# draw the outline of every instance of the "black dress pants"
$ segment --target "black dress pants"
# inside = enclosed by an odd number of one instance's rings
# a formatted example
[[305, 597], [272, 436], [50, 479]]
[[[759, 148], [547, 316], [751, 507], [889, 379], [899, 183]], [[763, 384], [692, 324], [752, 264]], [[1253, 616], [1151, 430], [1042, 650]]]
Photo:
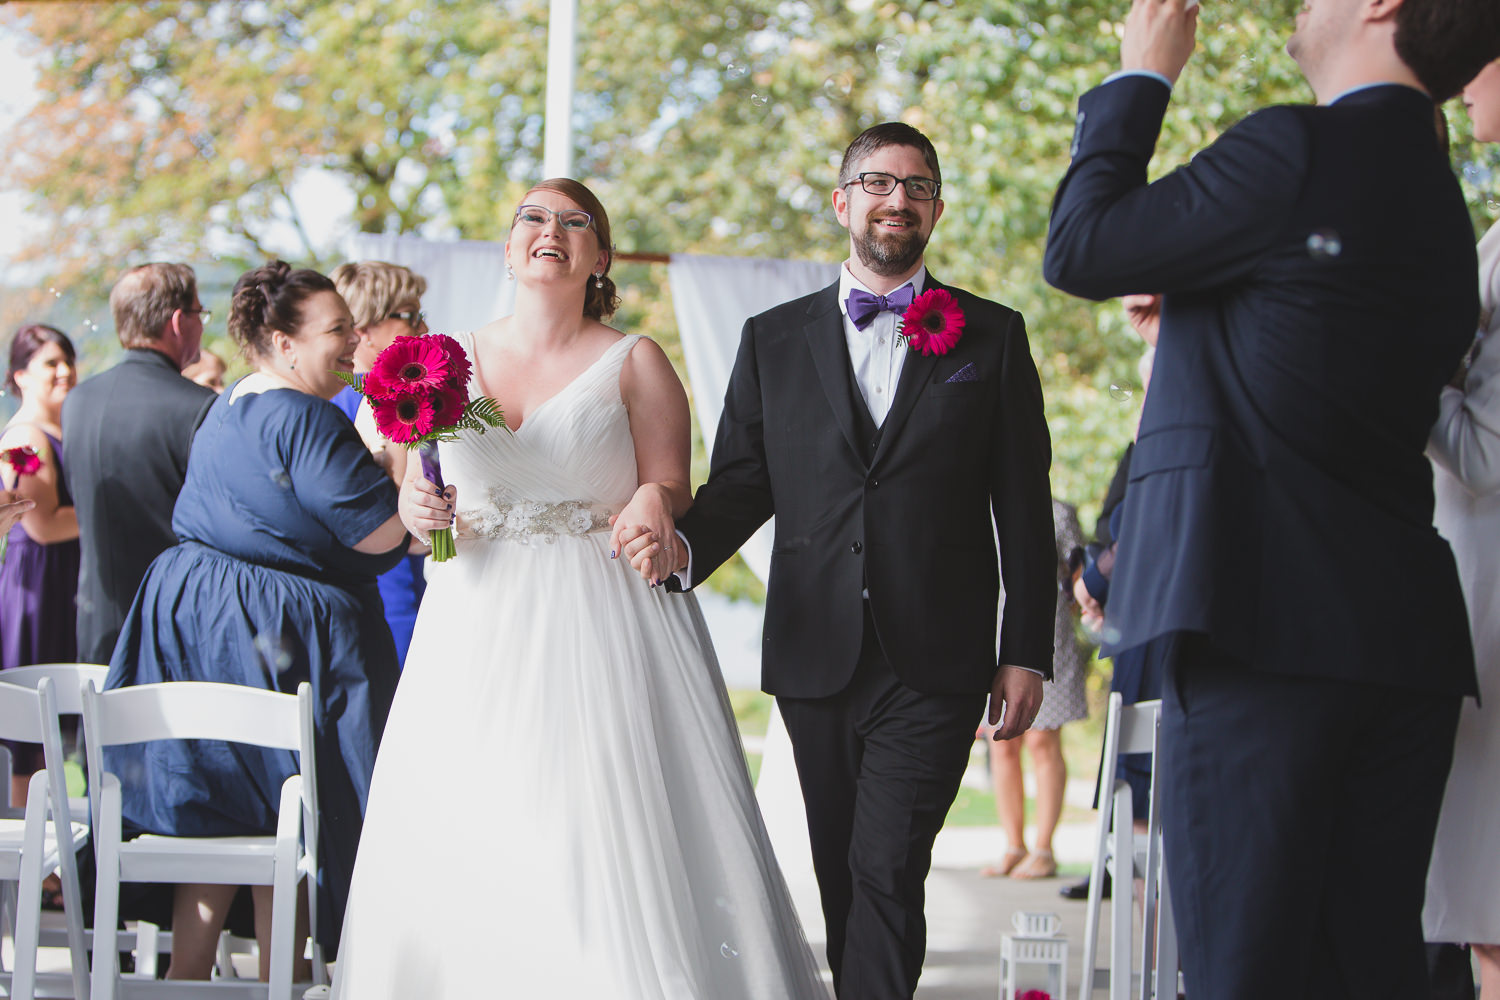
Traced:
[[1421, 919], [1429, 859], [1456, 731], [1460, 697], [1347, 681], [1279, 674], [1246, 667], [1217, 652], [1199, 635], [1184, 633], [1161, 638], [1166, 665], [1158, 778], [1164, 780], [1164, 843], [1188, 996], [1195, 1000], [1411, 1000], [1429, 995]]
[[913, 995], [926, 951], [925, 880], [930, 868], [933, 842], [956, 795], [986, 698], [984, 694], [934, 695], [917, 692], [898, 681], [881, 649], [867, 610], [862, 655], [850, 684], [836, 695], [814, 699], [780, 698], [778, 703], [792, 743], [807, 812], [812, 853], [827, 929], [827, 950], [838, 996], [849, 1000], [899, 1000]]

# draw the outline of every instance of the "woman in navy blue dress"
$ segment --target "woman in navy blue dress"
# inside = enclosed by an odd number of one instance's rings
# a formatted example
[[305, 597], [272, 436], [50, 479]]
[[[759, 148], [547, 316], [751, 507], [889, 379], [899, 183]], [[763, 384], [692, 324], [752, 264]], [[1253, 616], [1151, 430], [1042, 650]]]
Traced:
[[[403, 556], [408, 534], [396, 515], [397, 491], [340, 412], [327, 401], [344, 385], [332, 370], [351, 371], [355, 337], [350, 313], [329, 278], [276, 261], [243, 275], [235, 287], [228, 329], [258, 369], [218, 398], [197, 433], [173, 522], [180, 543], [152, 562], [112, 656], [108, 687], [174, 680], [220, 681], [288, 692], [309, 680], [317, 706], [317, 763], [321, 812], [319, 940], [335, 949], [376, 751], [395, 688], [399, 666], [374, 579]], [[115, 748], [106, 758], [107, 769], [122, 777], [124, 820], [139, 831], [192, 836], [272, 833], [282, 782], [297, 769], [293, 754], [225, 743], [169, 741]], [[217, 936], [236, 886], [182, 885], [175, 890], [171, 978], [208, 979]], [[258, 929], [269, 930], [270, 887], [254, 887]], [[270, 950], [262, 947], [262, 979]]]

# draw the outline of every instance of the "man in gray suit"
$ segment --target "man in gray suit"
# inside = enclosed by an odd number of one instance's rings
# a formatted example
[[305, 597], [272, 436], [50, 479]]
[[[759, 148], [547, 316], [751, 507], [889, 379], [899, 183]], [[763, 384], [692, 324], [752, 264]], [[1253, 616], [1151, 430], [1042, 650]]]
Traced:
[[67, 398], [62, 415], [64, 451], [68, 456], [67, 485], [75, 501], [81, 544], [77, 631], [79, 660], [107, 664], [129, 605], [153, 558], [177, 542], [171, 526], [174, 505], [185, 476], [191, 439], [217, 393], [182, 377], [181, 370], [198, 359], [207, 310], [202, 309], [192, 268], [181, 263], [149, 263], [129, 270], [115, 285], [110, 298], [117, 334], [127, 353], [117, 366], [80, 384]]

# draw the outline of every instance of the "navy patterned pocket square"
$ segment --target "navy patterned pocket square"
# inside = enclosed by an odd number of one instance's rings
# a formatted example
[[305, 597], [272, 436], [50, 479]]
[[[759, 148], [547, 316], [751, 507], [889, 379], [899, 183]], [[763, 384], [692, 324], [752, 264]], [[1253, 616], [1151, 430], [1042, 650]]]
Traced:
[[971, 362], [966, 364], [960, 369], [944, 380], [944, 384], [949, 384], [971, 382], [977, 381], [979, 377], [978, 371], [976, 365]]

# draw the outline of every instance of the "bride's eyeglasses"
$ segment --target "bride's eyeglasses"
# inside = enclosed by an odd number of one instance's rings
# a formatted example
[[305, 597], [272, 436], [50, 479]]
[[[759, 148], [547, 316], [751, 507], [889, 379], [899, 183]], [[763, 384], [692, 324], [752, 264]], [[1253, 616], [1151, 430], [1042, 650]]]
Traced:
[[515, 221], [529, 226], [539, 228], [543, 226], [555, 215], [562, 230], [572, 232], [582, 231], [591, 228], [592, 217], [588, 212], [578, 209], [566, 209], [555, 212], [542, 206], [523, 204], [516, 210]]

